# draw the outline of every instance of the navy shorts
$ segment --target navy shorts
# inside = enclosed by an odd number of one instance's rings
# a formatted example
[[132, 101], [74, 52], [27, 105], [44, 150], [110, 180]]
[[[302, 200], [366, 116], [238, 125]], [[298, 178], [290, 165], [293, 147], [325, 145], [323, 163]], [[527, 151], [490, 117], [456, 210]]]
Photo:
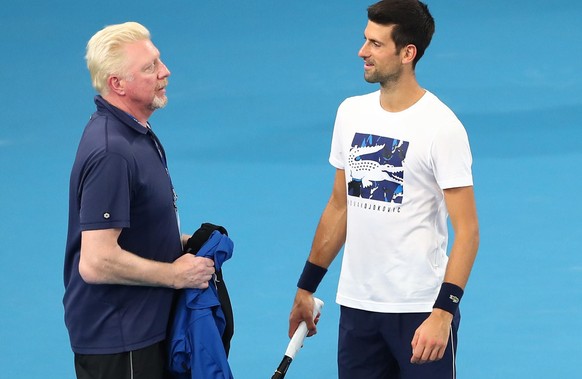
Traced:
[[439, 361], [423, 364], [411, 364], [412, 350], [411, 344], [415, 331], [431, 313], [379, 313], [354, 309], [342, 306], [340, 318], [338, 352], [338, 370], [340, 379], [359, 379], [363, 378], [372, 379], [454, 379], [456, 375], [455, 359], [457, 343], [457, 332], [460, 320], [459, 311], [453, 319], [451, 333], [444, 357]]

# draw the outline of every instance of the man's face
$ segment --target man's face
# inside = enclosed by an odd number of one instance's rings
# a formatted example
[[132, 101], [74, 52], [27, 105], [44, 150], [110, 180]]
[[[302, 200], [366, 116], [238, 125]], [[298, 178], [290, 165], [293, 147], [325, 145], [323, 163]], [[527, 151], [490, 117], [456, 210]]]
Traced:
[[128, 101], [132, 104], [132, 108], [136, 107], [140, 109], [152, 111], [163, 107], [167, 104], [166, 89], [170, 72], [160, 59], [160, 53], [150, 40], [140, 40], [125, 46], [125, 51], [127, 59], [126, 63], [125, 82], [125, 92]]
[[364, 32], [365, 41], [358, 54], [358, 56], [364, 59], [364, 77], [367, 82], [384, 84], [397, 81], [402, 73], [402, 61], [400, 55], [392, 38], [392, 32], [394, 25], [385, 26], [369, 21]]

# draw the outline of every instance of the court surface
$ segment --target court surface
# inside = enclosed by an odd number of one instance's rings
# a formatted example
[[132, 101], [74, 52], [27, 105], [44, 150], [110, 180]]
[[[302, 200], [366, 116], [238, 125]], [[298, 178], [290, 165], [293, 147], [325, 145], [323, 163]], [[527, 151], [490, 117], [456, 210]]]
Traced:
[[[297, 279], [308, 252], [316, 224], [330, 192], [334, 170], [327, 162], [335, 109], [345, 97], [373, 91], [378, 87], [364, 83], [362, 61], [356, 56], [363, 39], [368, 1], [198, 1], [194, 0], [101, 2], [63, 0], [49, 2], [5, 1], [0, 17], [1, 68], [0, 185], [0, 379], [67, 379], [75, 377], [63, 316], [62, 266], [66, 233], [68, 177], [80, 134], [93, 109], [92, 90], [83, 58], [86, 41], [102, 26], [134, 19], [146, 25], [172, 74], [168, 89], [169, 105], [150, 120], [165, 146], [178, 196], [183, 232], [192, 232], [204, 221], [225, 225], [235, 243], [234, 258], [223, 267], [235, 310], [236, 326], [230, 361], [236, 379], [270, 378], [287, 344], [287, 320]], [[475, 185], [481, 226], [481, 249], [463, 301], [458, 360], [459, 378], [484, 379], [582, 378], [579, 359], [582, 354], [582, 201], [582, 97], [581, 2], [428, 0], [438, 31], [416, 71], [421, 84], [445, 101], [466, 125], [473, 148]], [[326, 302], [317, 337], [308, 340], [289, 370], [288, 378], [327, 379], [337, 377], [335, 364], [338, 308], [334, 301], [340, 260], [333, 264], [317, 295]]]

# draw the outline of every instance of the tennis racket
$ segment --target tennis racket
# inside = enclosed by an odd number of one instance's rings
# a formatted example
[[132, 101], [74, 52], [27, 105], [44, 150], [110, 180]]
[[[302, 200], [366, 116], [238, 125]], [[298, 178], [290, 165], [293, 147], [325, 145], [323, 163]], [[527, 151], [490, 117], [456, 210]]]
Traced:
[[[297, 352], [301, 349], [305, 338], [308, 333], [306, 322], [302, 321], [296, 330], [289, 343], [283, 359], [276, 370], [271, 379], [281, 379], [285, 378], [286, 373]], [[324, 304], [322, 300], [314, 298], [313, 318], [315, 318], [320, 312]]]

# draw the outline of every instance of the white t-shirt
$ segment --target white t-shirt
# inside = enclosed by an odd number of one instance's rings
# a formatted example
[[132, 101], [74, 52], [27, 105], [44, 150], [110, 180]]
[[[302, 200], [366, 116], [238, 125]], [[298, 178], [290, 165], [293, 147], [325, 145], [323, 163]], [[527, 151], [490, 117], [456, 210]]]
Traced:
[[442, 281], [447, 262], [447, 213], [442, 189], [472, 185], [471, 163], [472, 159], [466, 131], [452, 111], [428, 90], [419, 101], [405, 111], [393, 113], [383, 110], [380, 105], [380, 90], [370, 94], [348, 98], [338, 108], [329, 161], [336, 168], [345, 170], [347, 193], [347, 233], [337, 297], [338, 304], [353, 308], [388, 313], [431, 312]]

